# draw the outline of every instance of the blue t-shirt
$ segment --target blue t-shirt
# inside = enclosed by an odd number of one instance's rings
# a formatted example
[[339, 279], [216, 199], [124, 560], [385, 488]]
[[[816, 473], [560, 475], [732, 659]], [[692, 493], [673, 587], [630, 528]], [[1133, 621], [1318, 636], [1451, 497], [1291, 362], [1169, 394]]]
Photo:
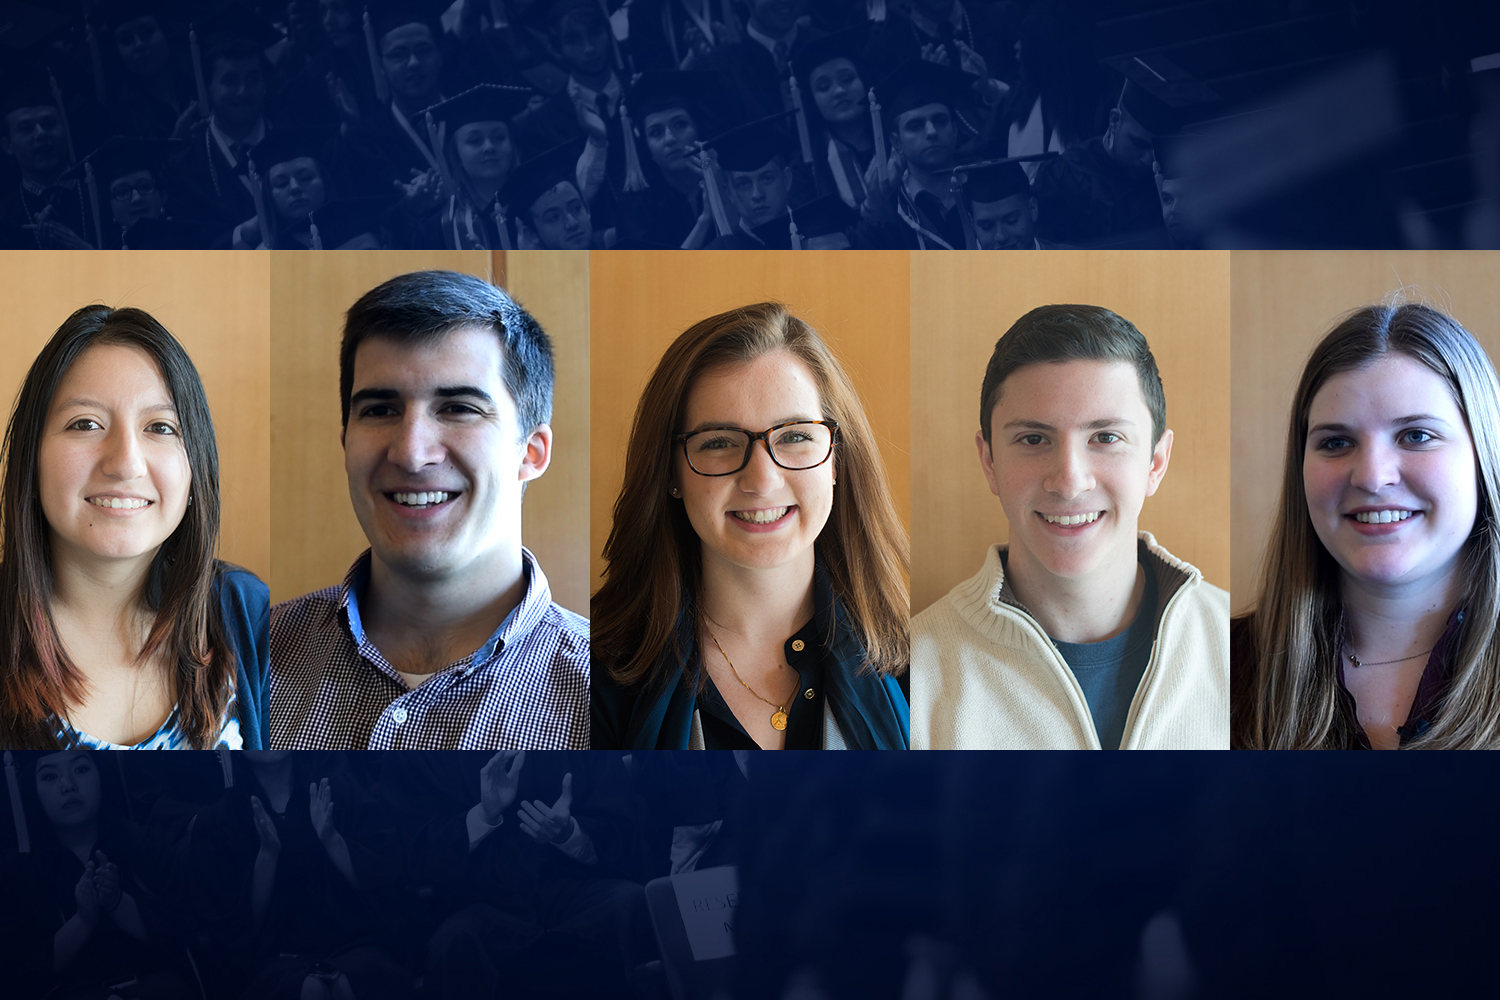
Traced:
[[1071, 643], [1051, 640], [1076, 677], [1084, 693], [1102, 749], [1119, 749], [1131, 703], [1149, 661], [1154, 641], [1158, 596], [1157, 581], [1150, 565], [1142, 559], [1141, 564], [1145, 577], [1144, 593], [1136, 615], [1129, 628], [1111, 639], [1093, 643]]

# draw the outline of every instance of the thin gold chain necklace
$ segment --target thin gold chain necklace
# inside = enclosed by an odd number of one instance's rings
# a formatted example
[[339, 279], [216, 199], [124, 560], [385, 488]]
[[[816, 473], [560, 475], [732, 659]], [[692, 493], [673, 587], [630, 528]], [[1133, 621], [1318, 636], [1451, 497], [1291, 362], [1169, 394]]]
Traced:
[[776, 710], [770, 717], [770, 724], [776, 731], [783, 731], [787, 728], [788, 718], [786, 708], [761, 696], [744, 681], [712, 631], [705, 628], [717, 648], [728, 664], [734, 677], [755, 697]]

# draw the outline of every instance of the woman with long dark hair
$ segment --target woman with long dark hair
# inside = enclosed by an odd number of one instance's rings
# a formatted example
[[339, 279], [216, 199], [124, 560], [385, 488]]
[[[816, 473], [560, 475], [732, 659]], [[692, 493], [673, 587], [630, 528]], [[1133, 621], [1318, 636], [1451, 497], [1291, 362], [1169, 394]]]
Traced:
[[1424, 304], [1381, 304], [1358, 309], [1339, 322], [1312, 351], [1293, 401], [1280, 503], [1269, 541], [1255, 611], [1232, 625], [1232, 741], [1241, 748], [1476, 748], [1500, 746], [1500, 420], [1500, 382], [1484, 349], [1456, 320]]
[[705, 319], [682, 334], [666, 352], [641, 397], [628, 446], [625, 475], [604, 555], [609, 564], [604, 584], [591, 603], [594, 665], [591, 689], [594, 747], [615, 749], [904, 748], [909, 744], [909, 710], [901, 682], [909, 661], [908, 537], [895, 508], [871, 427], [852, 383], [837, 359], [813, 330], [779, 304], [762, 302]]
[[4, 560], [0, 570], [0, 727], [0, 746], [128, 748], [259, 747], [263, 745], [269, 599], [266, 585], [247, 572], [217, 561], [220, 520], [218, 453], [203, 382], [183, 348], [161, 324], [143, 310], [92, 305], [72, 313], [42, 350], [21, 387], [4, 442], [4, 490], [0, 499]]

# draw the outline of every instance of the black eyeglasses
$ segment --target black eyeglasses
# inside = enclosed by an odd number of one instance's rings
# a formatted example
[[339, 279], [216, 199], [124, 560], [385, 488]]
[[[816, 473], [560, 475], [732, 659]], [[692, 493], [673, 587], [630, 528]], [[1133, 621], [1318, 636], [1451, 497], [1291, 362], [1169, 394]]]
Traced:
[[838, 429], [836, 420], [790, 421], [757, 433], [734, 427], [714, 427], [677, 435], [674, 439], [682, 444], [689, 466], [695, 473], [706, 476], [722, 476], [737, 473], [748, 465], [753, 445], [757, 440], [764, 441], [772, 461], [780, 467], [792, 471], [811, 469], [825, 463], [831, 456]]

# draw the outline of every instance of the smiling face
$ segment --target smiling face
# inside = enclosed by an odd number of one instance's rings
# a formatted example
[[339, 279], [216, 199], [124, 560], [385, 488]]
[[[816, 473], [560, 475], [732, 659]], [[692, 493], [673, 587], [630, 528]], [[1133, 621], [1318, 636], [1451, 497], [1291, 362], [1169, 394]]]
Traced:
[[857, 119], [868, 114], [866, 89], [854, 63], [846, 57], [838, 57], [816, 67], [809, 76], [809, 84], [816, 107], [826, 122], [835, 123]]
[[514, 163], [514, 151], [508, 123], [497, 121], [481, 121], [461, 125], [454, 134], [454, 143], [462, 168], [470, 178], [499, 184], [507, 177]]
[[143, 218], [159, 218], [163, 210], [162, 194], [149, 170], [137, 170], [114, 179], [109, 186], [110, 209], [115, 222], [124, 229]]
[[345, 462], [352, 505], [376, 558], [394, 573], [408, 578], [434, 580], [492, 567], [496, 560], [519, 559], [522, 484], [544, 473], [550, 456], [551, 431], [545, 424], [534, 430], [518, 428], [516, 407], [501, 378], [502, 345], [492, 329], [460, 328], [426, 344], [404, 344], [377, 336], [360, 344], [354, 358], [349, 419], [344, 438]]
[[89, 753], [81, 748], [41, 756], [38, 760], [36, 771], [36, 789], [45, 815], [54, 827], [70, 827], [90, 824], [97, 818], [102, 797], [99, 773]]
[[999, 498], [1010, 525], [1009, 559], [1012, 570], [1035, 580], [1084, 580], [1125, 560], [1135, 565], [1138, 518], [1145, 499], [1156, 492], [1170, 457], [1171, 430], [1152, 448], [1152, 420], [1134, 366], [1121, 362], [1078, 360], [1024, 366], [1005, 379], [991, 417], [991, 445], [977, 435], [980, 463], [992, 492]]
[[102, 345], [87, 349], [66, 372], [50, 405], [38, 452], [38, 482], [42, 509], [49, 526], [53, 555], [90, 560], [150, 559], [184, 519], [192, 476], [179, 421], [167, 386], [154, 360], [140, 349], [118, 345]]
[[1473, 530], [1478, 508], [1477, 466], [1472, 439], [1446, 380], [1418, 361], [1402, 354], [1390, 354], [1363, 368], [1330, 377], [1312, 399], [1303, 464], [1304, 485], [1311, 520], [1318, 537], [1348, 578], [1367, 584], [1390, 586], [1446, 580], [1457, 571], [1463, 546]]
[[434, 96], [440, 83], [443, 66], [442, 53], [428, 25], [421, 23], [410, 23], [395, 28], [384, 35], [380, 43], [382, 61], [391, 89], [399, 96], [411, 101]]
[[[691, 471], [680, 444], [675, 445], [676, 479], [690, 523], [701, 541], [704, 560], [746, 569], [771, 569], [805, 562], [808, 573], [812, 568], [815, 542], [832, 512], [836, 458], [811, 469], [792, 471], [776, 466], [763, 442], [754, 442], [749, 463], [737, 473], [709, 477]], [[801, 360], [786, 350], [776, 350], [750, 362], [709, 370], [696, 381], [687, 398], [682, 428], [686, 432], [713, 427], [734, 427], [756, 432], [793, 420], [819, 421], [825, 418], [813, 374]]]

